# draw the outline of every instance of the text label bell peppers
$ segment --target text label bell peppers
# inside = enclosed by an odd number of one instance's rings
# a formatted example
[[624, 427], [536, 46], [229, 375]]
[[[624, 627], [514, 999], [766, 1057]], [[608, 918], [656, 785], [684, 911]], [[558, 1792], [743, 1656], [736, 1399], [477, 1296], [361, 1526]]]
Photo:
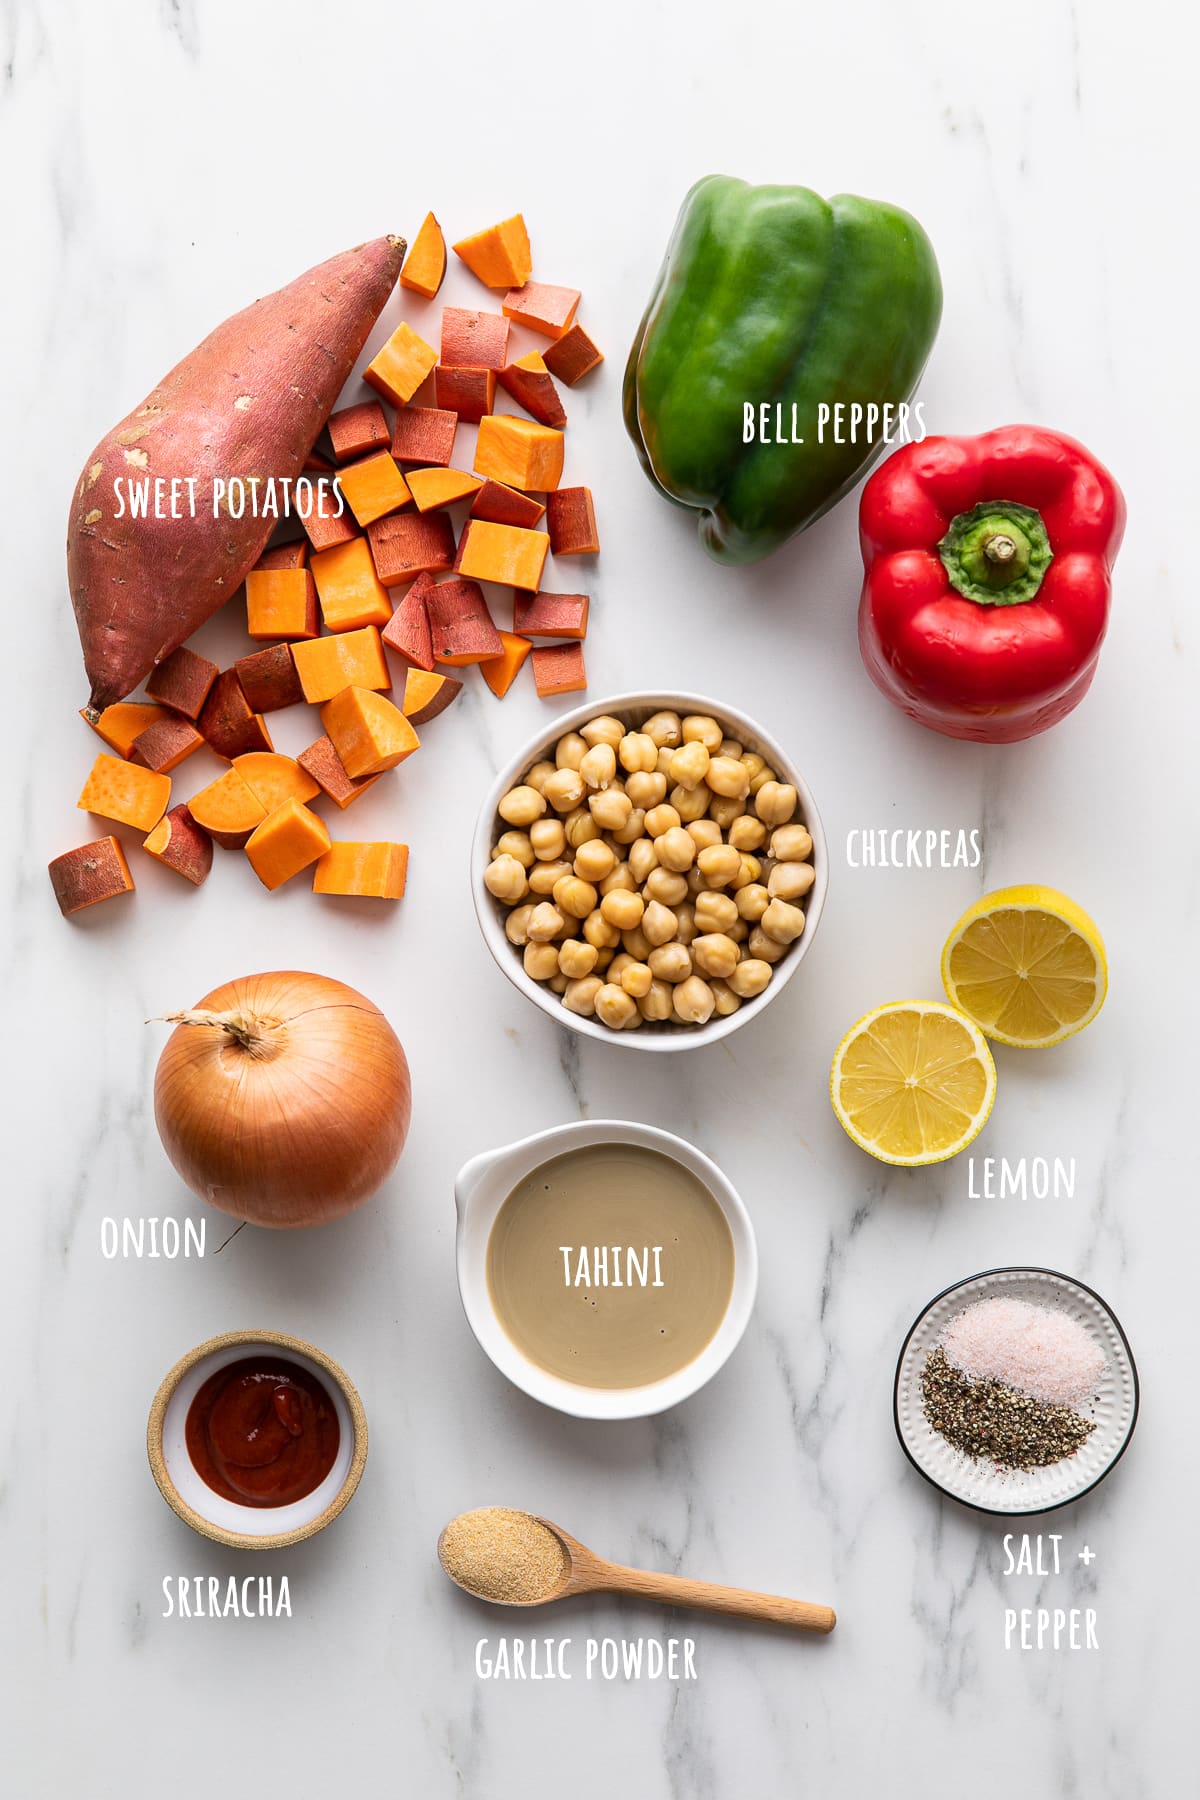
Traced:
[[[885, 446], [881, 431], [838, 443], [819, 431], [819, 408], [896, 407], [909, 400], [927, 359], [941, 318], [942, 290], [933, 249], [917, 221], [897, 207], [842, 194], [828, 201], [805, 188], [751, 185], [714, 175], [699, 182], [686, 198], [628, 361], [624, 394], [626, 425], [648, 475], [667, 497], [698, 512], [701, 541], [715, 559], [732, 564], [757, 561], [812, 523], [846, 493]], [[767, 404], [804, 442], [744, 442], [744, 420]]]
[[865, 666], [880, 691], [918, 723], [949, 736], [991, 743], [1016, 742], [1055, 725], [1078, 705], [1092, 681], [1109, 614], [1112, 568], [1126, 524], [1123, 496], [1111, 475], [1080, 443], [1060, 433], [1018, 424], [973, 438], [933, 437], [900, 449], [868, 479], [860, 502], [860, 539], [866, 572], [859, 612], [859, 642]]

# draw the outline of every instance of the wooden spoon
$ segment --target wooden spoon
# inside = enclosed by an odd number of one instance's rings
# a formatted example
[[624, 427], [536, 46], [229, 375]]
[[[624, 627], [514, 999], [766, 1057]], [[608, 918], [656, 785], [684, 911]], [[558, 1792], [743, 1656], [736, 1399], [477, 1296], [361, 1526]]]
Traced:
[[[836, 1613], [829, 1607], [672, 1575], [635, 1569], [601, 1558], [552, 1521], [529, 1513], [521, 1513], [519, 1517], [552, 1533], [564, 1551], [564, 1572], [544, 1591], [530, 1597], [511, 1598], [484, 1591], [483, 1585], [473, 1586], [467, 1573], [450, 1565], [444, 1548], [449, 1525], [438, 1540], [438, 1556], [448, 1576], [467, 1592], [493, 1603], [521, 1607], [540, 1605], [591, 1592], [621, 1593], [667, 1605], [735, 1615], [770, 1622], [794, 1629], [828, 1633], [836, 1624]], [[510, 1513], [509, 1509], [485, 1509]]]

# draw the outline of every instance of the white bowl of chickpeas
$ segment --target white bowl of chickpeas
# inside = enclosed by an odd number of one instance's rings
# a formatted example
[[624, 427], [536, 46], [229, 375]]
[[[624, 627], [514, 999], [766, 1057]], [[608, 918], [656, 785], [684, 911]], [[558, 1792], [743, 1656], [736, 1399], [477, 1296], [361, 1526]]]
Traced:
[[472, 850], [473, 895], [484, 938], [499, 967], [543, 1012], [584, 1035], [655, 1053], [712, 1044], [758, 1015], [798, 969], [819, 925], [827, 884], [826, 840], [813, 797], [801, 774], [764, 728], [734, 708], [694, 694], [631, 694], [575, 708], [524, 749], [495, 781], [481, 808]]

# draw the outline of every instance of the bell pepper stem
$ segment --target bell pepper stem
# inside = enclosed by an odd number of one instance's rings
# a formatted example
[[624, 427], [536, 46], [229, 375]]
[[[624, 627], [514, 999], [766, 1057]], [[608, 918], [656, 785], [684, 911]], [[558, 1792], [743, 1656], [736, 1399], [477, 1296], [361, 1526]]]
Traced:
[[952, 585], [959, 594], [979, 605], [1015, 605], [1034, 599], [1054, 555], [1040, 513], [1020, 503], [998, 500], [984, 502], [956, 516], [939, 544], [939, 555]]

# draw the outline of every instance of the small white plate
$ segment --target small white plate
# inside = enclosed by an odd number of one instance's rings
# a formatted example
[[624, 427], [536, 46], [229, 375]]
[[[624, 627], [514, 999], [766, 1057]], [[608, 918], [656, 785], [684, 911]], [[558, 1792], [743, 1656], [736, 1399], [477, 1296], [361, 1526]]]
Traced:
[[[1138, 1377], [1131, 1350], [1120, 1324], [1099, 1296], [1084, 1284], [1051, 1270], [1035, 1268], [1006, 1268], [981, 1273], [944, 1291], [922, 1312], [908, 1334], [897, 1364], [894, 1410], [896, 1428], [903, 1450], [920, 1474], [941, 1491], [977, 1510], [1006, 1516], [1045, 1512], [1075, 1500], [1100, 1483], [1124, 1453], [1136, 1424], [1139, 1401]], [[1097, 1426], [1076, 1454], [1043, 1468], [1026, 1471], [1003, 1469], [960, 1452], [930, 1426], [922, 1406], [921, 1377], [928, 1355], [936, 1348], [952, 1319], [976, 1301], [1001, 1295], [1060, 1310], [1084, 1327], [1105, 1354], [1106, 1363], [1093, 1404], [1078, 1409]]]

